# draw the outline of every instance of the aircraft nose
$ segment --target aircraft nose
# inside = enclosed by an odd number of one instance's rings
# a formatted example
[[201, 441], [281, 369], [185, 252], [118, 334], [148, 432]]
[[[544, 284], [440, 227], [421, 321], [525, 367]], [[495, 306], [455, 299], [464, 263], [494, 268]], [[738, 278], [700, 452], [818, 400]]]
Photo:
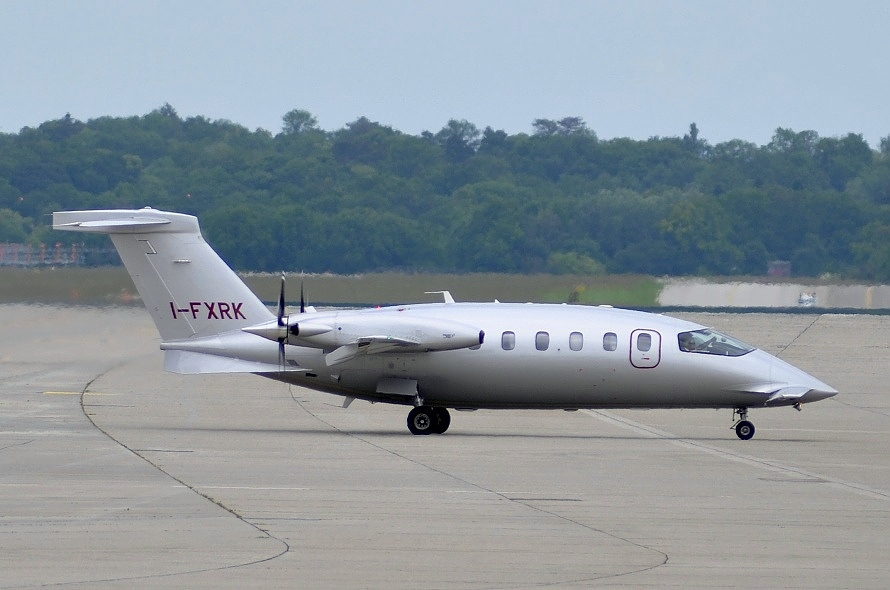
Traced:
[[809, 403], [818, 401], [832, 397], [838, 394], [837, 390], [818, 379], [802, 371], [799, 371], [800, 374], [797, 380], [802, 388], [809, 390], [797, 400], [801, 403]]
[[776, 406], [815, 402], [837, 395], [838, 391], [815, 377], [796, 367], [763, 351], [758, 351], [763, 353], [762, 358], [769, 362], [770, 372], [770, 387], [777, 385], [779, 387], [770, 390], [771, 395], [766, 404]]
[[812, 389], [804, 395], [801, 401], [804, 403], [815, 402], [832, 397], [838, 394], [838, 391], [831, 387], [825, 384], [820, 382], [819, 387]]
[[807, 377], [802, 385], [810, 389], [803, 397], [802, 402], [813, 402], [832, 397], [838, 394], [837, 390], [818, 379], [806, 373], [803, 374]]

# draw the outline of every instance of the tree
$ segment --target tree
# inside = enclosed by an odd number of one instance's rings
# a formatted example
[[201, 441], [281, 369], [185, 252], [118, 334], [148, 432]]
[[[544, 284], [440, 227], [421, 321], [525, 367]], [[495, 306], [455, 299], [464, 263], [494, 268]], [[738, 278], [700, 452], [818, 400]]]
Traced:
[[26, 241], [31, 231], [30, 222], [23, 217], [18, 213], [9, 209], [0, 209], [0, 242], [16, 242], [21, 243]]
[[582, 117], [572, 116], [566, 117], [558, 121], [546, 119], [535, 119], [532, 124], [535, 135], [547, 137], [557, 135], [561, 135], [565, 136], [572, 135], [592, 135], [592, 133], [587, 127]]
[[816, 145], [815, 159], [818, 164], [828, 175], [832, 186], [837, 190], [843, 190], [849, 181], [855, 177], [867, 166], [872, 162], [873, 156], [871, 149], [860, 134], [851, 133], [840, 139], [834, 138], [824, 138], [819, 140]]
[[690, 124], [689, 133], [683, 136], [682, 140], [684, 147], [698, 156], [704, 156], [708, 148], [707, 142], [699, 139], [699, 130], [695, 122]]
[[294, 109], [285, 114], [282, 118], [283, 124], [282, 133], [286, 135], [295, 135], [311, 131], [318, 130], [318, 123], [317, 118], [307, 111], [298, 109]]
[[267, 130], [252, 131], [233, 122], [196, 116], [183, 120], [168, 103], [143, 116], [103, 117], [82, 122], [70, 116], [0, 136], [0, 206], [6, 238], [33, 242], [46, 236], [46, 215], [54, 210], [151, 206], [200, 215], [208, 236], [237, 268], [273, 270], [299, 268], [356, 272], [384, 268], [513, 271], [594, 271], [666, 273], [762, 273], [768, 259], [793, 260], [796, 272], [883, 277], [885, 231], [890, 224], [890, 135], [882, 140], [880, 153], [871, 150], [859, 134], [820, 139], [817, 133], [779, 128], [766, 147], [737, 139], [709, 147], [694, 122], [684, 136], [599, 141], [579, 117], [534, 120], [535, 134], [511, 134], [452, 118], [438, 133], [406, 134], [362, 117], [331, 133], [322, 132], [312, 114], [296, 108], [282, 117], [283, 130], [273, 137]]
[[495, 130], [488, 125], [483, 132], [479, 147], [479, 152], [482, 153], [505, 156], [509, 148], [509, 136], [504, 130]]
[[686, 265], [687, 271], [702, 274], [733, 274], [738, 272], [738, 265], [743, 256], [732, 237], [732, 226], [729, 218], [712, 197], [700, 195], [682, 201], [675, 206], [668, 217], [661, 222], [661, 230], [673, 240]]
[[811, 130], [804, 131], [797, 133], [790, 129], [780, 128], [776, 129], [772, 139], [766, 147], [767, 150], [773, 153], [782, 153], [789, 154], [795, 152], [803, 152], [811, 155], [815, 154], [816, 149], [816, 145], [819, 139], [818, 133]]
[[365, 117], [361, 117], [355, 121], [347, 124], [345, 128], [334, 133], [332, 150], [335, 157], [342, 163], [352, 163], [357, 162], [377, 166], [389, 161], [390, 151], [390, 139], [398, 133], [391, 128], [372, 121]]
[[890, 225], [879, 221], [875, 221], [865, 226], [859, 233], [852, 245], [856, 263], [859, 269], [860, 276], [867, 279], [881, 281], [890, 281]]
[[479, 146], [481, 133], [475, 125], [465, 120], [450, 119], [446, 125], [435, 136], [436, 141], [444, 148], [447, 159], [452, 162], [461, 162], [466, 160], [474, 154]]
[[797, 133], [790, 129], [778, 128], [775, 133], [771, 142], [761, 150], [755, 163], [753, 173], [758, 184], [773, 183], [798, 191], [806, 189], [818, 189], [829, 185], [828, 176], [824, 170], [819, 168], [815, 159], [819, 137], [815, 131], [805, 131]]
[[533, 263], [532, 259], [541, 255], [529, 244], [528, 233], [523, 225], [528, 220], [533, 200], [529, 190], [504, 181], [489, 181], [462, 187], [453, 196], [454, 203], [453, 216], [449, 233], [453, 242], [449, 250], [456, 255], [456, 268], [476, 272], [496, 271], [517, 272], [529, 270]]
[[557, 134], [559, 130], [559, 125], [555, 120], [545, 119], [535, 119], [532, 124], [534, 131], [534, 135], [547, 137], [552, 136]]

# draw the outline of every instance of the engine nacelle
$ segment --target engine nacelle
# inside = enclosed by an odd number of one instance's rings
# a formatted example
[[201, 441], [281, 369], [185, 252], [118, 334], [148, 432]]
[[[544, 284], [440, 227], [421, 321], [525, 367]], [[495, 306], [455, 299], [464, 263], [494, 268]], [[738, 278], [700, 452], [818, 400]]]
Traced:
[[484, 331], [462, 323], [438, 319], [387, 314], [378, 315], [365, 313], [339, 314], [333, 327], [325, 324], [308, 321], [300, 322], [290, 327], [287, 342], [291, 344], [326, 349], [334, 349], [348, 344], [365, 342], [405, 347], [413, 351], [431, 351], [459, 349], [482, 345], [484, 338]]

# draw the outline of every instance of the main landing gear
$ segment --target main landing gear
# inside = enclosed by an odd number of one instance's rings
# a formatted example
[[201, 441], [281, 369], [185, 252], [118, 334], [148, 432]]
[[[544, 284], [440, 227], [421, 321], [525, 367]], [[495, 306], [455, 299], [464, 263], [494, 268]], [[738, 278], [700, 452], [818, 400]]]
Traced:
[[739, 421], [735, 423], [734, 427], [738, 437], [743, 440], [749, 440], [754, 436], [755, 430], [754, 424], [747, 420], [747, 407], [739, 407], [734, 410], [733, 417], [738, 415]]
[[450, 424], [450, 415], [447, 409], [443, 407], [433, 407], [421, 405], [414, 408], [409, 412], [407, 420], [408, 428], [413, 435], [442, 434], [447, 430]]

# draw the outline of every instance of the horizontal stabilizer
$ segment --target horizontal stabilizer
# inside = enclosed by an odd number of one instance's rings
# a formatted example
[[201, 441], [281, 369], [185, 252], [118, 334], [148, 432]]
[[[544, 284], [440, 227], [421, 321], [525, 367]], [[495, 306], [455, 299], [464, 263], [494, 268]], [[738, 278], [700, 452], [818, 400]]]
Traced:
[[65, 219], [64, 214], [58, 214], [54, 222], [53, 229], [67, 231], [76, 231], [98, 233], [113, 233], [128, 229], [137, 229], [141, 231], [146, 231], [151, 228], [165, 225], [171, 223], [169, 219], [144, 217], [137, 218], [133, 217], [129, 218], [113, 218], [98, 220], [72, 221], [71, 222], [55, 221]]

